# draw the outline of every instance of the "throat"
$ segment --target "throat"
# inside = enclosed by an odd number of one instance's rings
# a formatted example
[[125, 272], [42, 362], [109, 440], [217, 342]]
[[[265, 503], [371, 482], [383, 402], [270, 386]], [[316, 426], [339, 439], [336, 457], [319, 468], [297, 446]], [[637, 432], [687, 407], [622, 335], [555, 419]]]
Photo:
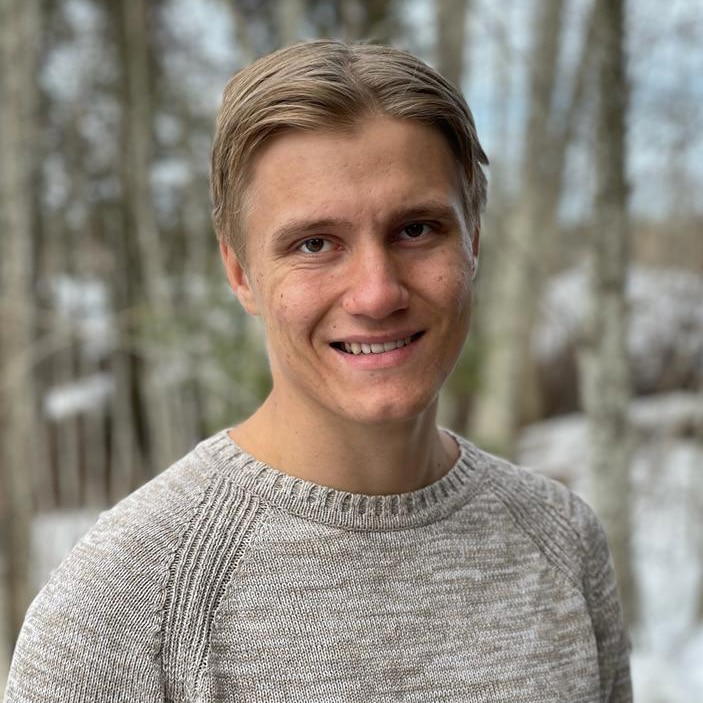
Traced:
[[338, 490], [368, 495], [383, 495], [404, 493], [420, 489], [440, 479], [451, 469], [459, 454], [458, 446], [452, 437], [438, 430], [434, 422], [434, 416], [419, 417], [408, 423], [378, 426], [355, 425], [335, 426], [317, 422], [308, 428], [302, 413], [294, 413], [295, 421], [291, 423], [291, 414], [287, 414], [287, 421], [278, 421], [275, 411], [273, 415], [253, 417], [231, 430], [230, 437], [243, 449], [260, 461], [288, 475]]

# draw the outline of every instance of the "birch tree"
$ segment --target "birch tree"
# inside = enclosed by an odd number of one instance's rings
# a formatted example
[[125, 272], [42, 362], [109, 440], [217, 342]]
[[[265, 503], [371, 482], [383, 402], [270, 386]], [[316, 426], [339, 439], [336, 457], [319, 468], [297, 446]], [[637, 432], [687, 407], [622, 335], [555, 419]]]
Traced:
[[631, 442], [627, 416], [630, 393], [630, 384], [626, 345], [626, 326], [627, 322], [625, 294], [628, 254], [628, 186], [626, 180], [626, 112], [628, 87], [625, 71], [624, 48], [625, 43], [624, 0], [596, 0], [598, 50], [596, 59], [597, 103], [595, 134], [596, 187], [589, 267], [590, 313], [586, 324], [580, 358], [582, 396], [588, 419], [590, 438], [591, 499], [608, 535], [620, 587], [626, 621], [632, 624], [635, 614], [635, 593], [630, 554], [630, 498], [629, 471], [631, 455]]
[[505, 226], [504, 240], [495, 245], [490, 280], [484, 282], [488, 290], [482, 299], [481, 325], [484, 336], [484, 362], [470, 434], [486, 447], [504, 454], [512, 454], [514, 439], [520, 416], [521, 394], [531, 321], [534, 315], [543, 274], [542, 262], [546, 243], [544, 233], [546, 195], [545, 184], [552, 181], [551, 172], [555, 165], [550, 156], [550, 118], [560, 46], [563, 5], [563, 0], [546, 0], [537, 4], [533, 28], [533, 46], [529, 65], [528, 112], [521, 159], [520, 196], [512, 214]]

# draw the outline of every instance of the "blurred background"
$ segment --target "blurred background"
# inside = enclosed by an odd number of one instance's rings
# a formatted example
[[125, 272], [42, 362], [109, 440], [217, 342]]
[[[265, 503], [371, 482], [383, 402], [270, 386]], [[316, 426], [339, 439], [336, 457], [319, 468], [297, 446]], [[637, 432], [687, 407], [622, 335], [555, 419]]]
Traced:
[[703, 4], [694, 0], [418, 0], [0, 0], [0, 692], [25, 608], [69, 549], [103, 511], [164, 469], [200, 439], [247, 416], [265, 396], [270, 385], [261, 329], [241, 312], [222, 274], [209, 214], [208, 167], [214, 116], [223, 86], [232, 73], [264, 53], [302, 38], [327, 37], [376, 41], [411, 50], [464, 89], [491, 162], [473, 331], [440, 401], [440, 421], [481, 445], [566, 483], [592, 503], [608, 532], [633, 645], [633, 671], [637, 701], [694, 703], [703, 699], [703, 197]]

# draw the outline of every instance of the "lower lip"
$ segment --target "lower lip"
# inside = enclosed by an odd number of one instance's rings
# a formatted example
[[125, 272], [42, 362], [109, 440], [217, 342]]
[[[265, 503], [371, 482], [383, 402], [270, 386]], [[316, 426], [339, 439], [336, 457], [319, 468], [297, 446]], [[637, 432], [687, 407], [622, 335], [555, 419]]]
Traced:
[[334, 347], [331, 347], [343, 361], [354, 368], [374, 370], [394, 367], [402, 364], [408, 360], [415, 352], [417, 346], [424, 336], [421, 337], [402, 347], [386, 352], [374, 354], [355, 354], [344, 352]]

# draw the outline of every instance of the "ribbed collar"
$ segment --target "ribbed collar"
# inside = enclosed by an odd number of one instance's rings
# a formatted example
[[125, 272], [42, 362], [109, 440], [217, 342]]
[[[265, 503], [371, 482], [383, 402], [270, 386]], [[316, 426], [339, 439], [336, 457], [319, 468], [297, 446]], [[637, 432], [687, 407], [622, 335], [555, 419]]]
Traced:
[[485, 462], [480, 451], [468, 441], [452, 432], [445, 429], [458, 443], [461, 452], [454, 465], [442, 478], [423, 488], [399, 494], [367, 495], [338, 490], [289, 475], [258, 460], [240, 447], [222, 430], [199, 444], [195, 451], [208, 462], [218, 475], [226, 477], [236, 485], [258, 496], [266, 502], [308, 519], [352, 530], [391, 530], [415, 527], [437, 521], [453, 512], [471, 499], [477, 492], [484, 472]]

